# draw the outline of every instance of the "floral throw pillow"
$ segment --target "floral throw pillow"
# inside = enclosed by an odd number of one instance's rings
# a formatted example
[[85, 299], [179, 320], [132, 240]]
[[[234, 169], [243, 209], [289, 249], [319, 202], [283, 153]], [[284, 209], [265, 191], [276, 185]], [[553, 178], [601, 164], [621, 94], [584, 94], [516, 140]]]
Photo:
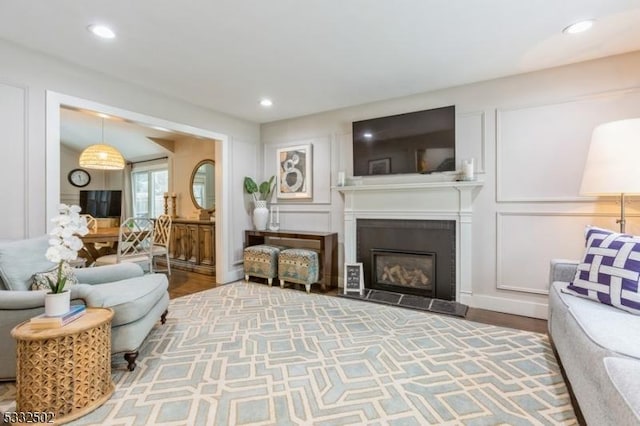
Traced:
[[563, 291], [567, 293], [591, 299], [626, 311], [631, 313], [640, 315], [640, 237], [618, 233], [595, 227], [588, 227], [586, 233], [586, 249], [584, 257], [578, 268], [573, 281]]
[[[57, 279], [58, 270], [57, 265], [55, 268], [49, 271], [34, 274], [32, 283], [31, 290], [43, 290], [50, 291], [50, 288], [48, 278], [50, 278], [55, 283]], [[68, 263], [63, 263], [62, 270], [62, 276], [67, 278], [65, 289], [72, 285], [77, 284], [78, 280], [75, 274], [74, 269]]]

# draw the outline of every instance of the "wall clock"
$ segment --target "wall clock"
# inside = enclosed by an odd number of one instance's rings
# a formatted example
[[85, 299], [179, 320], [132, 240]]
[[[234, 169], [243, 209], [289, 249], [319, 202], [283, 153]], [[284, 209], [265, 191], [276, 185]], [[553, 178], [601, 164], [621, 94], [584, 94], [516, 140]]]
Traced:
[[68, 181], [73, 185], [77, 187], [85, 187], [90, 183], [91, 179], [90, 174], [86, 170], [82, 169], [74, 169], [69, 172], [68, 177]]

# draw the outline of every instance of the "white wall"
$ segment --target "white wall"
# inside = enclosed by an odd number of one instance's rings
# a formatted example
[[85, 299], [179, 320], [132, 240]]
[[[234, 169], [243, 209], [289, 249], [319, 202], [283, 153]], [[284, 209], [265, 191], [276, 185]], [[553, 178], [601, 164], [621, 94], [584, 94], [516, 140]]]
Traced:
[[[0, 71], [0, 179], [2, 183], [2, 198], [12, 206], [4, 208], [0, 225], [0, 239], [14, 239], [37, 236], [44, 233], [47, 225], [46, 206], [50, 204], [47, 199], [46, 166], [46, 94], [53, 92], [88, 100], [101, 104], [205, 130], [227, 135], [230, 149], [224, 156], [228, 167], [228, 182], [224, 182], [221, 198], [228, 201], [232, 211], [223, 213], [232, 218], [247, 215], [242, 207], [231, 203], [229, 190], [240, 191], [245, 170], [234, 171], [236, 144], [241, 144], [242, 157], [262, 158], [257, 148], [259, 141], [259, 126], [254, 123], [238, 119], [161, 95], [95, 72], [89, 71], [4, 41], [0, 41], [0, 56], [2, 60]], [[243, 238], [233, 238], [224, 242], [224, 256], [231, 256], [224, 262], [232, 270], [226, 280], [243, 275], [239, 263]], [[230, 232], [237, 237], [246, 226], [242, 222], [234, 219]], [[60, 193], [47, 195], [58, 200]]]
[[[390, 100], [262, 125], [261, 130], [265, 153], [263, 175], [275, 174], [274, 151], [279, 147], [312, 142], [314, 151], [314, 199], [307, 202], [288, 203], [280, 201], [282, 228], [338, 231], [343, 242], [343, 202], [341, 196], [329, 188], [336, 183], [338, 170], [346, 170], [349, 177], [352, 169], [351, 121], [456, 104], [456, 143], [458, 167], [461, 159], [473, 157], [485, 183], [475, 198], [473, 221], [472, 306], [523, 315], [545, 318], [547, 309], [547, 281], [549, 260], [554, 257], [580, 258], [584, 244], [582, 236], [584, 224], [595, 224], [617, 230], [615, 222], [619, 209], [614, 200], [597, 200], [578, 196], [578, 189], [592, 129], [601, 122], [640, 116], [640, 52], [615, 57]], [[640, 234], [637, 200], [630, 203], [632, 217], [627, 230]], [[419, 175], [396, 177], [396, 181], [410, 182], [429, 178]], [[363, 178], [370, 183], [380, 177]]]

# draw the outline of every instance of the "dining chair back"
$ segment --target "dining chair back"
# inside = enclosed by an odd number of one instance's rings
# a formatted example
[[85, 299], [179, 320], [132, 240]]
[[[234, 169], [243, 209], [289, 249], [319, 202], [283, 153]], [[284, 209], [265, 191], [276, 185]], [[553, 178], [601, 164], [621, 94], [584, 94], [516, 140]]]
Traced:
[[85, 219], [87, 226], [87, 227], [90, 231], [91, 232], [96, 232], [98, 228], [98, 222], [92, 215], [88, 214], [81, 214], [80, 216]]
[[[169, 276], [171, 274], [169, 254], [169, 247], [171, 239], [172, 220], [170, 216], [166, 214], [161, 214], [154, 222], [154, 229], [152, 253], [154, 261], [158, 257], [164, 256], [167, 266], [166, 272]], [[157, 267], [155, 271], [159, 271]]]
[[125, 220], [120, 227], [117, 250], [115, 254], [108, 255], [99, 257], [95, 263], [97, 266], [109, 264], [128, 262], [138, 263], [146, 270], [153, 273], [152, 250], [153, 244], [154, 226], [153, 221], [149, 218], [143, 218], [133, 217]]

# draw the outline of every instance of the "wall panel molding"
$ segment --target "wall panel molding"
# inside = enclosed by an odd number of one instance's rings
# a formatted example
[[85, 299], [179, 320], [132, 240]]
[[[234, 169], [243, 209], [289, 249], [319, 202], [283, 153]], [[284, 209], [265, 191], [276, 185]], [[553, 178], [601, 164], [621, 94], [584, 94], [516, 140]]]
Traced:
[[2, 144], [3, 166], [0, 172], [0, 181], [12, 183], [4, 187], [3, 192], [5, 200], [11, 200], [14, 212], [4, 219], [0, 225], [0, 238], [7, 239], [20, 239], [29, 237], [29, 191], [30, 178], [29, 155], [29, 87], [22, 85], [0, 80], [0, 140]]
[[[513, 291], [523, 293], [548, 294], [548, 285], [549, 261], [554, 258], [572, 258], [579, 261], [584, 249], [584, 229], [586, 225], [606, 227], [618, 215], [612, 212], [598, 213], [585, 212], [511, 211], [509, 212], [496, 212], [496, 289]], [[627, 218], [640, 218], [640, 213], [627, 214]]]
[[496, 109], [496, 202], [501, 203], [574, 202], [594, 201], [592, 197], [581, 197], [578, 193], [584, 164], [593, 128], [599, 124], [610, 121], [640, 116], [640, 86], [591, 94], [555, 102]]
[[331, 232], [332, 228], [332, 213], [330, 209], [318, 209], [314, 210], [308, 209], [301, 210], [291, 209], [280, 209], [280, 223], [281, 229], [303, 231], [326, 232]]
[[283, 204], [331, 204], [331, 183], [333, 167], [332, 147], [333, 141], [332, 135], [328, 134], [322, 136], [283, 141], [271, 141], [264, 144], [263, 152], [264, 154], [263, 165], [266, 177], [273, 175], [277, 175], [279, 171], [276, 157], [278, 149], [299, 145], [312, 145], [312, 199], [291, 200], [287, 199], [277, 200], [274, 194], [274, 201]]

